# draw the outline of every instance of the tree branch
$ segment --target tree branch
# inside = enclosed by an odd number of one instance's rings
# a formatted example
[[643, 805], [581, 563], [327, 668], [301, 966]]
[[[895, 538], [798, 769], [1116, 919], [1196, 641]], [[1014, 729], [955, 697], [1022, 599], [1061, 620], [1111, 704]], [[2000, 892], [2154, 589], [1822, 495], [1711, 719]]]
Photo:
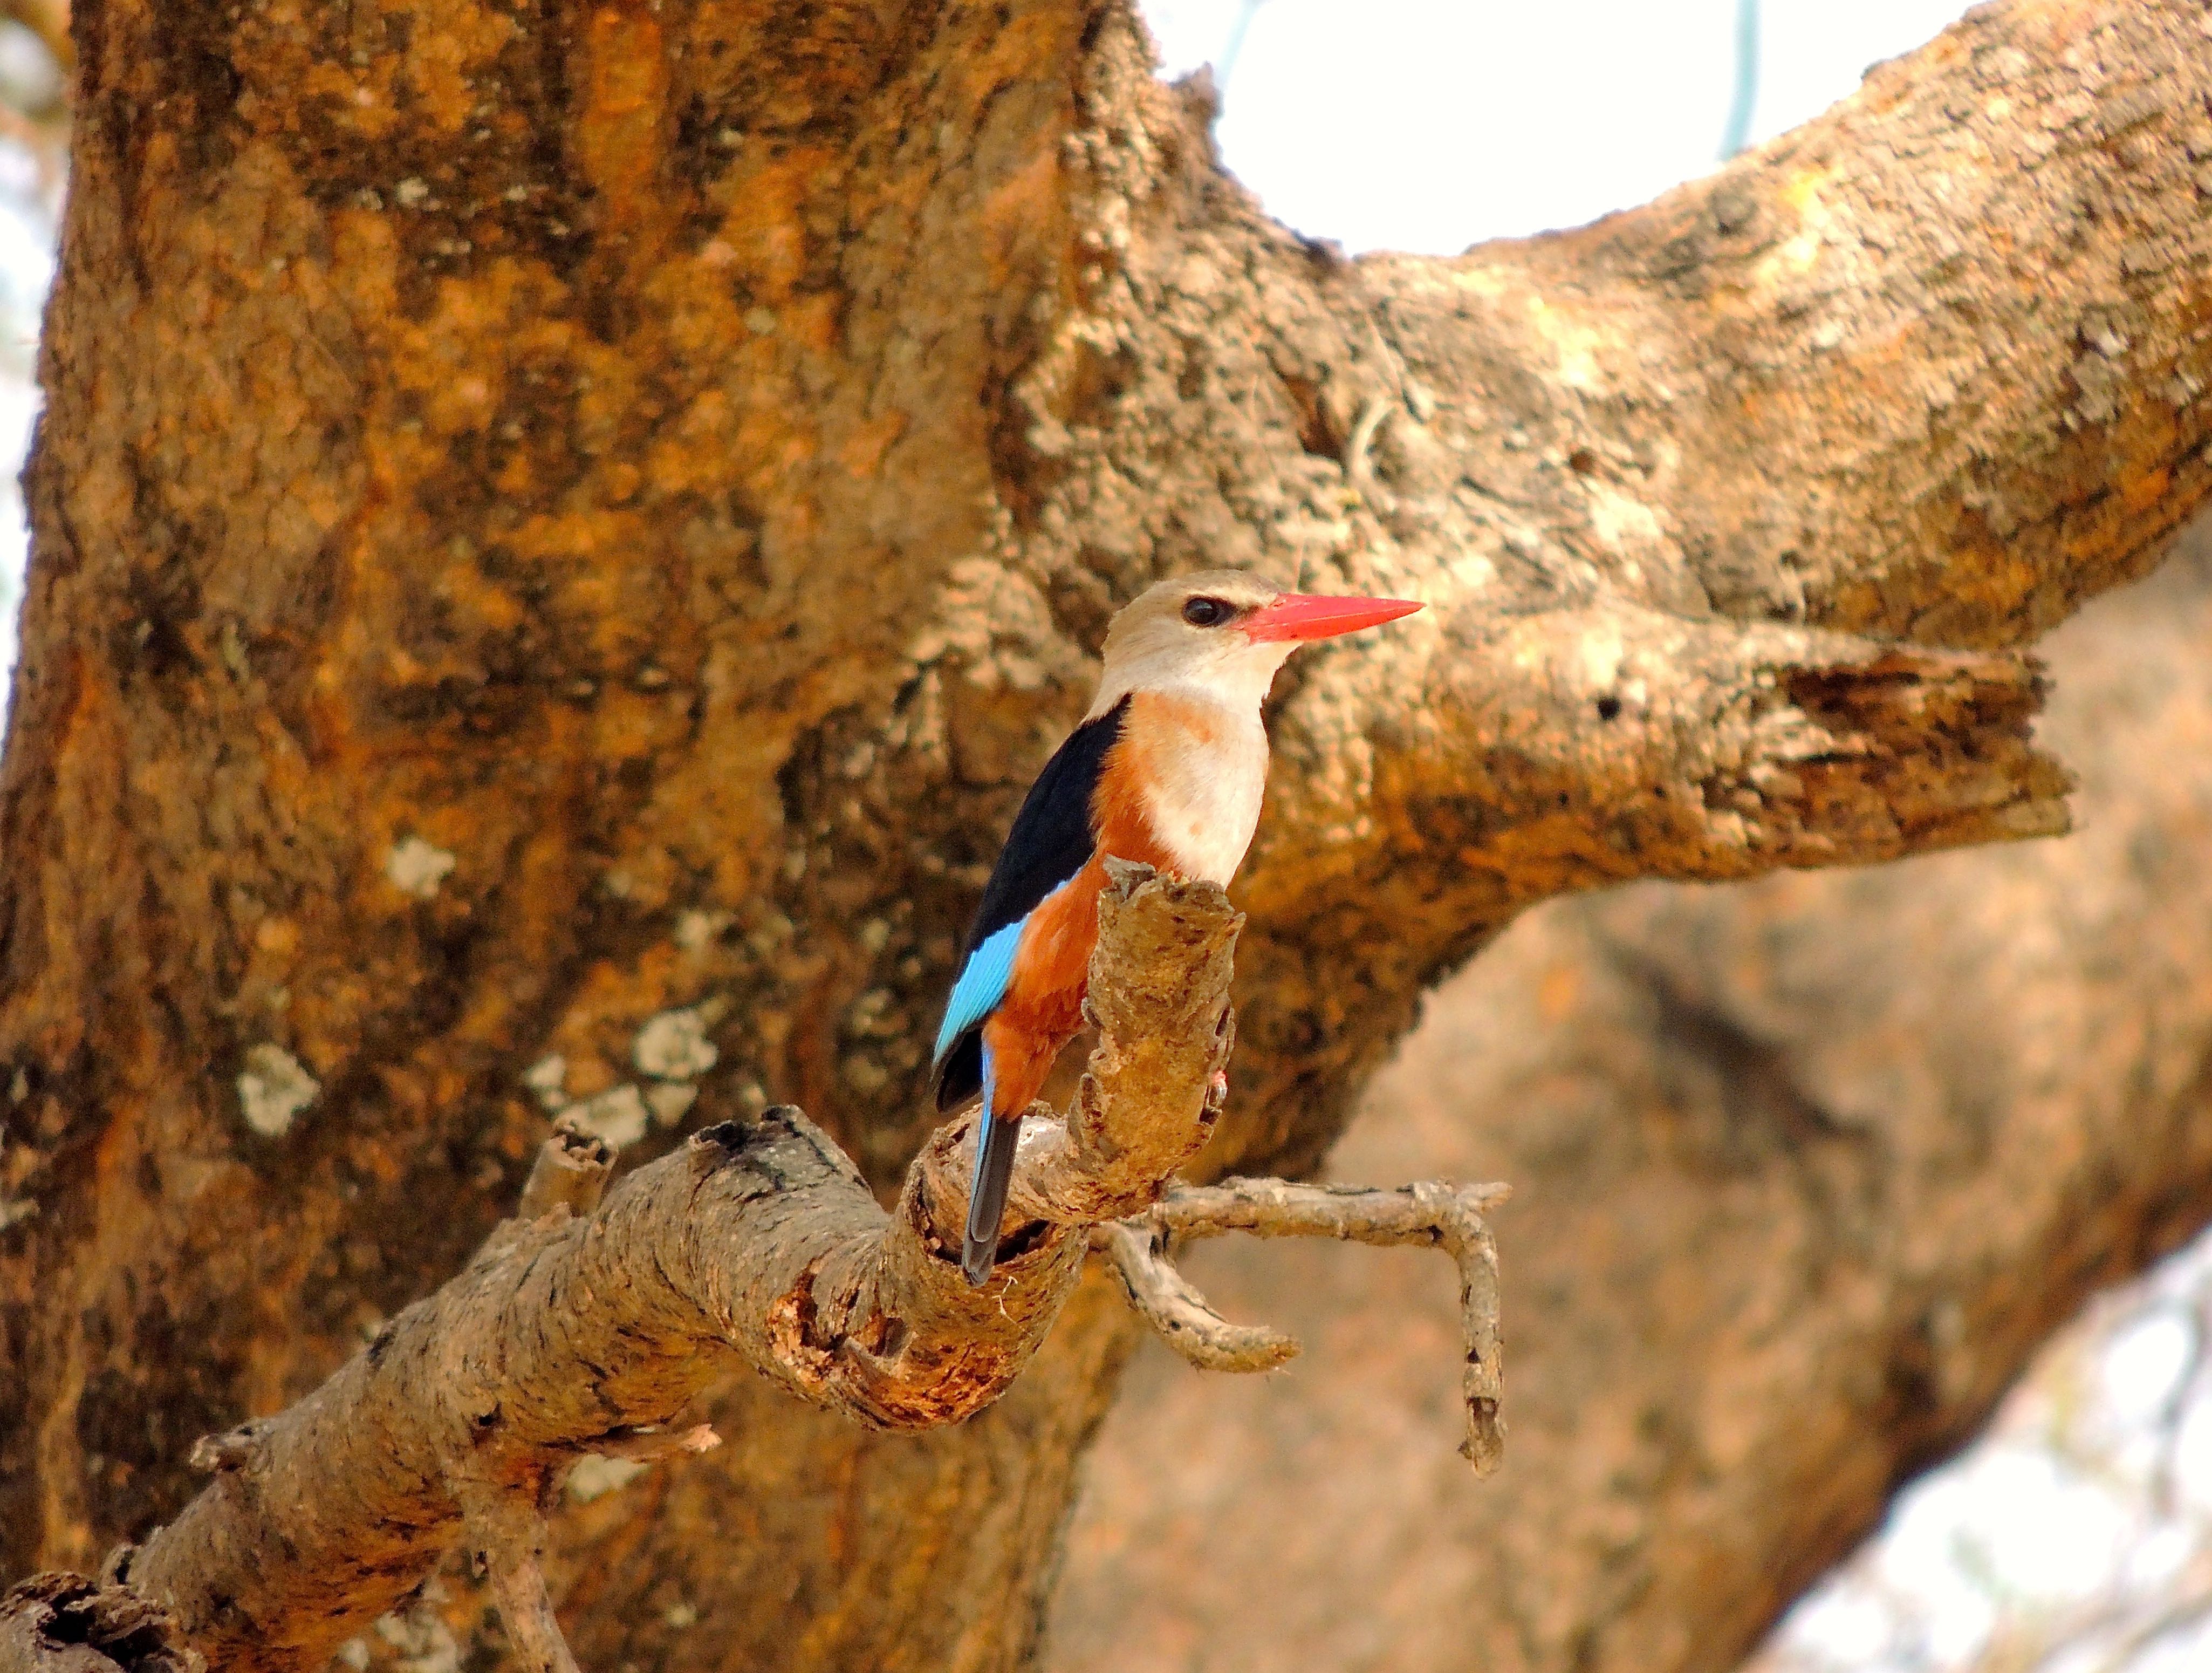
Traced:
[[1302, 1351], [1297, 1339], [1265, 1327], [1240, 1327], [1225, 1321], [1167, 1258], [1170, 1242], [1243, 1232], [1262, 1237], [1329, 1237], [1382, 1246], [1439, 1246], [1452, 1256], [1459, 1269], [1466, 1357], [1462, 1390], [1469, 1428], [1461, 1450], [1481, 1476], [1494, 1471], [1503, 1457], [1501, 1344], [1496, 1248], [1483, 1212], [1506, 1201], [1510, 1189], [1499, 1183], [1462, 1187], [1435, 1180], [1389, 1189], [1303, 1184], [1273, 1179], [1231, 1178], [1212, 1187], [1176, 1187], [1138, 1220], [1103, 1226], [1093, 1235], [1094, 1244], [1111, 1259], [1133, 1309], [1179, 1354], [1200, 1369], [1242, 1372], [1275, 1370]]
[[[1320, 1154], [1425, 987], [1536, 900], [1638, 876], [1723, 879], [2064, 830], [2068, 775], [2030, 736], [2044, 690], [2022, 646], [2105, 587], [2148, 569], [2212, 485], [2212, 220], [2200, 213], [2212, 150], [2212, 40], [2185, 0], [1982, 6], [1926, 49], [1875, 70], [1862, 94], [1713, 175], [1581, 231], [1483, 246], [1461, 257], [1324, 261], [1212, 184], [1162, 183], [1144, 202], [1148, 236], [1112, 253], [1097, 305], [1129, 360], [1114, 420], [1053, 455], [1067, 505], [1146, 503], [1161, 526], [1261, 528], [1263, 545], [1358, 587], [1420, 593], [1433, 609], [1386, 640], [1316, 657], [1273, 724], [1279, 769], [1243, 897], [1252, 916], [1243, 1007], [1266, 1132], [1231, 1125], [1222, 1165], [1296, 1172]], [[1204, 280], [1249, 266], [1269, 335], [1248, 358], [1218, 350], [1207, 388], [1279, 390], [1280, 411], [1179, 400], [1186, 343], [1218, 343], [1255, 308], [1244, 291]], [[1204, 146], [1160, 100], [1146, 136], [1160, 150]], [[1123, 459], [1133, 433], [1175, 438], [1147, 448], [1143, 474]], [[1252, 480], [1220, 507], [1224, 453]], [[1103, 102], [1138, 101], [1114, 65]]]
[[1093, 1234], [1093, 1246], [1108, 1257], [1121, 1281], [1130, 1305], [1169, 1347], [1198, 1369], [1235, 1373], [1262, 1372], [1279, 1368], [1302, 1352], [1302, 1344], [1294, 1337], [1266, 1326], [1238, 1326], [1224, 1319], [1168, 1258], [1157, 1232], [1144, 1225], [1113, 1221]]
[[580, 1673], [555, 1617], [543, 1567], [547, 1531], [543, 1508], [536, 1502], [495, 1482], [463, 1477], [454, 1483], [454, 1496], [460, 1507], [469, 1548], [488, 1578], [492, 1598], [520, 1666], [530, 1673]]
[[[1066, 1119], [1038, 1106], [1018, 1158], [1005, 1252], [989, 1284], [971, 1291], [956, 1261], [974, 1141], [969, 1117], [947, 1124], [915, 1161], [896, 1207], [886, 1215], [843, 1154], [792, 1108], [706, 1129], [677, 1153], [638, 1169], [594, 1207], [609, 1157], [587, 1135], [563, 1127], [546, 1141], [522, 1197], [525, 1216], [502, 1224], [462, 1274], [398, 1316], [319, 1390], [283, 1413], [200, 1443], [194, 1459], [216, 1476], [181, 1516], [128, 1558], [127, 1579], [171, 1609], [188, 1640], [226, 1669], [307, 1665], [418, 1581], [459, 1524], [488, 1573], [502, 1620], [523, 1664], [550, 1673], [574, 1669], [544, 1590], [543, 1507], [567, 1466], [585, 1451], [667, 1451], [714, 1444], [711, 1431], [666, 1427], [732, 1355], [805, 1398], [879, 1428], [915, 1430], [957, 1422], [993, 1402], [1034, 1355], [1074, 1284], [1094, 1226], [1145, 1210], [1204, 1141], [1219, 1107], [1231, 1032], [1227, 996], [1239, 918], [1219, 890], [1118, 865], [1102, 903], [1091, 1009], [1103, 1035]], [[1368, 1241], [1434, 1241], [1455, 1250], [1479, 1307], [1487, 1413], [1495, 1414], [1495, 1264], [1474, 1204], [1495, 1195], [1429, 1187], [1349, 1195], [1243, 1181], [1233, 1189], [1172, 1199], [1156, 1211], [1160, 1232], [1328, 1231]]]
[[[1808, 629], [1699, 622], [1619, 602], [1499, 622], [1461, 618], [1437, 662], [1422, 744], [1435, 746], [1413, 782], [1392, 784], [1394, 795], [1418, 804], [1429, 843], [1477, 848], [1502, 828], [1553, 832], [1546, 891], [1652, 873], [1710, 879], [1747, 875], [1778, 867], [1872, 862], [1929, 849], [2064, 831], [2071, 776], [2031, 742], [2030, 729], [2045, 689], [2035, 663], [2015, 654], [1931, 651]], [[1577, 833], [1559, 832], [1562, 796]]]

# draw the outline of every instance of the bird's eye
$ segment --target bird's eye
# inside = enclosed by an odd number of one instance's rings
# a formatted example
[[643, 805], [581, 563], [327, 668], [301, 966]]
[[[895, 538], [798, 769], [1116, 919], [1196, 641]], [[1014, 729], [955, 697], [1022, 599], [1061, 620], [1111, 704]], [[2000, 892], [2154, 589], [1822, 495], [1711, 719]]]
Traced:
[[1200, 595], [1187, 601], [1182, 610], [1183, 619], [1192, 625], [1202, 628], [1217, 626], [1229, 620], [1235, 613], [1234, 606], [1219, 599]]

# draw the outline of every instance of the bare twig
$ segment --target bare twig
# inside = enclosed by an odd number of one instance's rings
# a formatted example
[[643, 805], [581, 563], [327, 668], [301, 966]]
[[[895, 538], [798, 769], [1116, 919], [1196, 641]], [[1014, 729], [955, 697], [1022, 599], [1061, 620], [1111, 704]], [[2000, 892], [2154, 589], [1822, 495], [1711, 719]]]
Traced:
[[721, 1445], [721, 1438], [709, 1424], [702, 1423], [680, 1431], [671, 1428], [632, 1431], [595, 1438], [589, 1447], [592, 1454], [641, 1463], [655, 1462], [676, 1456], [702, 1454]]
[[2181, 1585], [2158, 1607], [2132, 1621], [2116, 1634], [2103, 1659], [2096, 1664], [2096, 1673], [2123, 1673], [2156, 1642], [2197, 1626], [2212, 1612], [2212, 1573], [2202, 1559], [2191, 1566]]
[[547, 1527], [536, 1498], [504, 1483], [465, 1480], [456, 1486], [470, 1548], [483, 1570], [517, 1662], [530, 1673], [580, 1673], [555, 1616], [542, 1568]]
[[1168, 1259], [1157, 1234], [1141, 1223], [1116, 1222], [1094, 1232], [1093, 1246], [1109, 1256], [1133, 1307], [1175, 1351], [1200, 1369], [1234, 1372], [1265, 1372], [1280, 1367], [1303, 1350], [1297, 1338], [1265, 1326], [1237, 1326], [1223, 1318]]
[[1161, 1202], [1133, 1221], [1101, 1228], [1093, 1243], [1112, 1258], [1133, 1305], [1174, 1349], [1200, 1368], [1237, 1372], [1272, 1370], [1298, 1354], [1297, 1340], [1264, 1327], [1237, 1326], [1223, 1319], [1167, 1260], [1169, 1242], [1241, 1232], [1264, 1237], [1330, 1237], [1371, 1244], [1439, 1246], [1453, 1256], [1460, 1272], [1462, 1324], [1467, 1349], [1462, 1389], [1469, 1428], [1461, 1450], [1481, 1475], [1492, 1472], [1503, 1457], [1501, 1356], [1496, 1248], [1483, 1212], [1507, 1200], [1510, 1186], [1425, 1182], [1393, 1189], [1302, 1184], [1275, 1179], [1232, 1178], [1213, 1187], [1174, 1187]]

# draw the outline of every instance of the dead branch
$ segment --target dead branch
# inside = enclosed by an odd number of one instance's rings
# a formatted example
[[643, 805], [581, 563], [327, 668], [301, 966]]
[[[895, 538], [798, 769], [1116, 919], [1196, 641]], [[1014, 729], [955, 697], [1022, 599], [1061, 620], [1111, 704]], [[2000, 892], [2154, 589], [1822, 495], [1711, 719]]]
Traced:
[[[320, 1389], [284, 1412], [201, 1441], [193, 1459], [215, 1478], [182, 1514], [118, 1566], [132, 1589], [169, 1609], [185, 1640], [224, 1668], [307, 1666], [399, 1598], [461, 1532], [488, 1575], [507, 1633], [525, 1666], [555, 1673], [574, 1668], [545, 1592], [544, 1506], [567, 1468], [586, 1451], [649, 1457], [717, 1444], [711, 1428], [675, 1425], [685, 1404], [734, 1356], [802, 1397], [880, 1428], [916, 1430], [958, 1421], [992, 1402], [1029, 1362], [1073, 1288], [1097, 1227], [1138, 1242], [1227, 1231], [1442, 1244], [1461, 1259], [1489, 1427], [1477, 1463], [1495, 1457], [1495, 1268], [1479, 1211], [1495, 1189], [1348, 1192], [1250, 1181], [1162, 1196], [1168, 1179], [1198, 1152], [1218, 1115], [1233, 1029], [1227, 995], [1240, 919], [1219, 889], [1119, 866], [1104, 897], [1090, 991], [1101, 1039], [1066, 1116], [1036, 1110], [1017, 1162], [1000, 1266], [983, 1289], [969, 1289], [956, 1259], [974, 1144], [969, 1117], [947, 1124], [915, 1161], [896, 1207], [885, 1214], [846, 1157], [793, 1108], [707, 1128], [678, 1153], [638, 1169], [599, 1200], [611, 1156], [590, 1136], [565, 1127], [546, 1140], [514, 1218], [496, 1229], [464, 1272], [400, 1315]], [[1124, 1268], [1165, 1273], [1152, 1316], [1210, 1309], [1147, 1255]]]
[[0, 1602], [0, 1673], [29, 1673], [32, 1669], [56, 1673], [204, 1673], [208, 1664], [197, 1652], [179, 1646], [174, 1623], [167, 1613], [128, 1586], [97, 1584], [77, 1576], [48, 1573], [32, 1577], [11, 1589]]
[[587, 1214], [597, 1207], [613, 1168], [615, 1152], [603, 1139], [585, 1130], [573, 1116], [564, 1115], [556, 1122], [553, 1135], [542, 1145], [519, 1200], [516, 1220], [527, 1222], [540, 1220], [562, 1205], [575, 1214]]
[[671, 1429], [653, 1429], [620, 1433], [595, 1439], [590, 1450], [594, 1456], [646, 1463], [655, 1462], [683, 1454], [702, 1454], [721, 1445], [721, 1439], [710, 1424], [701, 1423], [679, 1432]]
[[1293, 1336], [1263, 1325], [1240, 1326], [1225, 1320], [1169, 1259], [1158, 1233], [1140, 1223], [1118, 1222], [1100, 1228], [1094, 1235], [1094, 1247], [1109, 1257], [1121, 1281], [1129, 1304], [1169, 1346], [1198, 1369], [1242, 1373], [1278, 1369], [1302, 1352], [1302, 1344]]
[[1042, 1341], [1094, 1242], [1111, 1252], [1138, 1309], [1198, 1364], [1261, 1369], [1297, 1352], [1289, 1337], [1223, 1321], [1166, 1260], [1173, 1240], [1235, 1231], [1444, 1246], [1459, 1261], [1468, 1337], [1469, 1456], [1485, 1473], [1498, 1461], [1496, 1253], [1480, 1213], [1504, 1189], [1421, 1184], [1389, 1192], [1246, 1180], [1168, 1191], [1165, 1182], [1202, 1146], [1220, 1110], [1234, 1027], [1226, 996], [1239, 918], [1219, 890], [1117, 865], [1102, 908], [1090, 1007], [1101, 1039], [1066, 1117], [1038, 1109], [1018, 1159], [1000, 1267], [982, 1292], [969, 1290], [954, 1261], [974, 1146], [969, 1119], [950, 1122], [915, 1160], [896, 1210], [885, 1216], [844, 1155], [791, 1108], [705, 1129], [679, 1153], [640, 1169], [601, 1202], [612, 1155], [591, 1135], [564, 1123], [543, 1145], [518, 1207], [457, 1278], [404, 1313], [323, 1387], [286, 1412], [200, 1440], [192, 1461], [216, 1478], [180, 1518], [118, 1565], [135, 1591], [164, 1604], [187, 1640], [227, 1665], [304, 1665], [417, 1582], [459, 1529], [488, 1579], [517, 1658], [538, 1673], [574, 1673], [544, 1579], [544, 1506], [567, 1466], [585, 1451], [650, 1458], [716, 1445], [713, 1430], [673, 1421], [731, 1352], [796, 1393], [882, 1428], [921, 1429], [961, 1420], [998, 1396]]
[[1301, 1351], [1297, 1339], [1264, 1326], [1237, 1326], [1224, 1320], [1169, 1261], [1172, 1242], [1242, 1232], [1261, 1237], [1326, 1237], [1382, 1246], [1417, 1245], [1443, 1248], [1460, 1269], [1462, 1323], [1467, 1348], [1462, 1388], [1469, 1431], [1460, 1449], [1482, 1476], [1492, 1473], [1502, 1458], [1501, 1363], [1497, 1254], [1483, 1212], [1507, 1200], [1510, 1187], [1498, 1183], [1458, 1186], [1436, 1180], [1389, 1189], [1295, 1183], [1278, 1179], [1232, 1178], [1213, 1187], [1172, 1187], [1162, 1201], [1135, 1220], [1099, 1228], [1093, 1243], [1112, 1260], [1132, 1305], [1176, 1352], [1201, 1369], [1249, 1372], [1275, 1369]]

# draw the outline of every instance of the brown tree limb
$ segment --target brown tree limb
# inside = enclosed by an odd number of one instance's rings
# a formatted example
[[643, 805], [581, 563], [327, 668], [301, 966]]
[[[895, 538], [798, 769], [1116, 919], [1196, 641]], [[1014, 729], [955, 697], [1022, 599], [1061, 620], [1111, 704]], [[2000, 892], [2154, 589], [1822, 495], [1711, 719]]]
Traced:
[[[970, 1290], [956, 1262], [974, 1138], [966, 1118], [948, 1124], [915, 1161], [896, 1208], [886, 1215], [841, 1152], [793, 1109], [706, 1129], [677, 1153], [635, 1171], [592, 1209], [605, 1158], [573, 1129], [549, 1137], [523, 1197], [537, 1215], [506, 1223], [460, 1275], [402, 1314], [317, 1392], [288, 1410], [195, 1449], [215, 1481], [131, 1557], [127, 1578], [173, 1611], [187, 1639], [225, 1669], [308, 1666], [419, 1579], [459, 1523], [485, 1567], [510, 1638], [526, 1666], [556, 1673], [574, 1668], [544, 1591], [543, 1506], [561, 1470], [580, 1451], [638, 1445], [638, 1430], [665, 1426], [732, 1354], [805, 1398], [883, 1429], [921, 1429], [958, 1421], [994, 1400], [1036, 1352], [1076, 1280], [1093, 1225], [1143, 1209], [1203, 1141], [1217, 1110], [1230, 1037], [1227, 993], [1239, 917], [1213, 885], [1186, 884], [1120, 867], [1103, 901], [1091, 992], [1102, 1037], [1066, 1121], [1042, 1110], [1018, 1158], [1010, 1237], [990, 1284]], [[1297, 1210], [1228, 1216], [1261, 1227]], [[696, 1448], [708, 1439], [696, 1429], [663, 1445]]]
[[1503, 1457], [1502, 1384], [1497, 1251], [1483, 1213], [1507, 1200], [1510, 1188], [1498, 1183], [1462, 1187], [1435, 1180], [1391, 1189], [1302, 1184], [1272, 1179], [1231, 1178], [1212, 1187], [1177, 1186], [1138, 1220], [1104, 1225], [1093, 1233], [1093, 1244], [1112, 1262], [1131, 1305], [1170, 1347], [1200, 1369], [1249, 1373], [1277, 1369], [1302, 1351], [1297, 1339], [1263, 1326], [1237, 1326], [1224, 1319], [1167, 1257], [1170, 1243], [1241, 1232], [1261, 1237], [1327, 1237], [1381, 1246], [1436, 1246], [1453, 1256], [1461, 1278], [1460, 1309], [1466, 1353], [1462, 1393], [1468, 1431], [1461, 1450], [1481, 1476], [1492, 1473]]
[[[2029, 737], [2043, 689], [2024, 646], [2097, 591], [2148, 569], [2212, 484], [2211, 222], [2202, 212], [2212, 146], [2212, 38], [2187, 3], [2020, 3], [1978, 8], [1925, 50], [1877, 69], [1861, 95], [1705, 179], [1583, 230], [1483, 246], [1452, 260], [1384, 255], [1330, 269], [1317, 285], [1302, 246], [1273, 244], [1258, 287], [1297, 347], [1270, 344], [1273, 368], [1302, 392], [1309, 439], [1345, 456], [1345, 492], [1303, 501], [1315, 534], [1338, 519], [1352, 578], [1421, 588], [1434, 607], [1421, 628], [1329, 660], [1278, 720], [1278, 758], [1294, 761], [1249, 873], [1246, 1025], [1261, 1038], [1318, 1040], [1257, 1086], [1271, 1130], [1225, 1135], [1222, 1165], [1291, 1172], [1311, 1163], [1344, 1116], [1328, 1086], [1357, 1086], [1409, 1014], [1405, 991], [1466, 958], [1534, 901], [1636, 876], [1736, 879], [1778, 867], [1850, 863], [2065, 830], [2067, 773]], [[1219, 417], [1173, 412], [1176, 356], [1145, 346], [1224, 330], [1242, 299], [1190, 277], [1226, 270], [1249, 223], [1164, 187], [1147, 207], [1173, 222], [1121, 255], [1105, 308], [1145, 374], [1123, 399], [1190, 452], [1143, 490], [1195, 525]], [[1091, 502], [1134, 490], [1110, 430], [1055, 460]]]
[[665, 1427], [731, 1352], [794, 1392], [878, 1427], [915, 1430], [957, 1421], [995, 1399], [1043, 1341], [1098, 1231], [1135, 1235], [1118, 1217], [1141, 1211], [1150, 1238], [1207, 1236], [1230, 1230], [1444, 1246], [1460, 1262], [1468, 1334], [1469, 1455], [1486, 1473], [1498, 1460], [1496, 1255], [1480, 1208], [1503, 1197], [1498, 1187], [1357, 1191], [1245, 1180], [1159, 1198], [1166, 1178], [1196, 1153], [1219, 1109], [1231, 1032], [1227, 993], [1238, 918], [1218, 890], [1116, 864], [1102, 909], [1091, 1007], [1102, 1037], [1066, 1120], [1042, 1109], [1018, 1158], [1010, 1241], [989, 1286], [970, 1291], [954, 1262], [974, 1143], [969, 1121], [951, 1122], [915, 1160], [897, 1208], [886, 1216], [836, 1148], [793, 1109], [708, 1129], [597, 1201], [611, 1157], [589, 1135], [564, 1125], [546, 1139], [521, 1197], [524, 1214], [501, 1226], [459, 1276], [401, 1316], [316, 1393], [288, 1411], [198, 1443], [193, 1460], [216, 1480], [123, 1565], [131, 1585], [169, 1609], [185, 1640], [225, 1668], [307, 1666], [419, 1580], [459, 1522], [520, 1664], [536, 1673], [574, 1673], [545, 1583], [546, 1505], [564, 1467], [583, 1451], [659, 1453], [711, 1445], [711, 1430]]

